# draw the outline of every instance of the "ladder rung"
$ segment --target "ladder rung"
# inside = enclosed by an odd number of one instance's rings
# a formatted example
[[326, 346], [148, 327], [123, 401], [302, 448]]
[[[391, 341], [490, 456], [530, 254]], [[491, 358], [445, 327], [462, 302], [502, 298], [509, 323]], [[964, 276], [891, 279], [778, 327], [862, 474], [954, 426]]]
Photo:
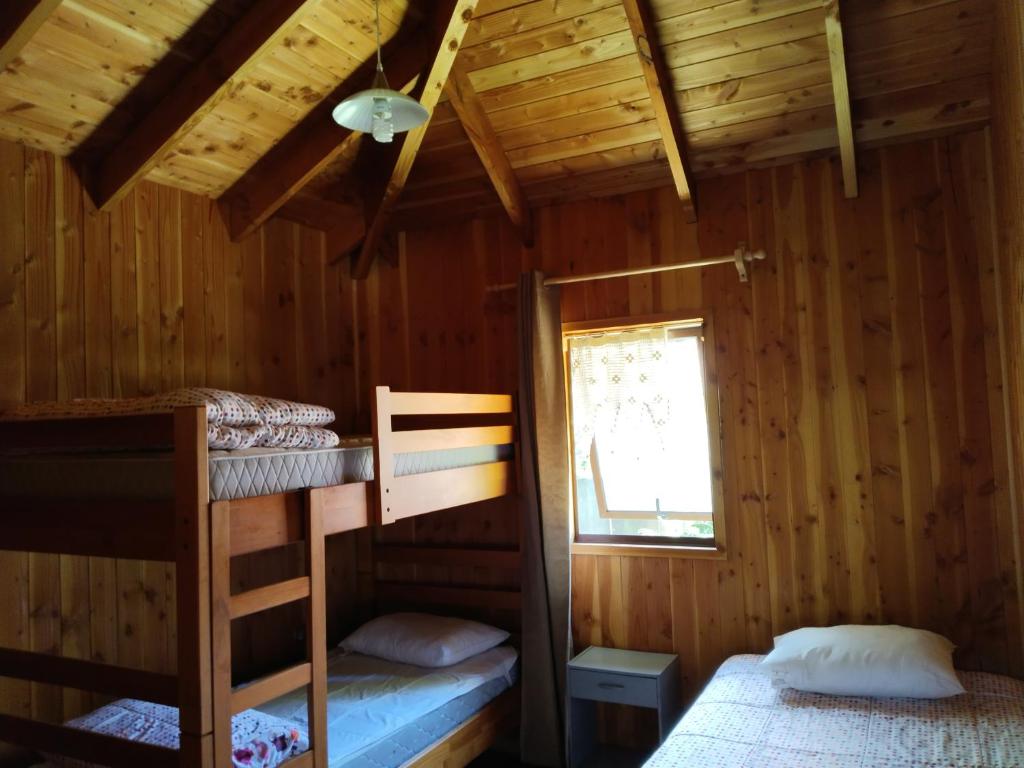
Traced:
[[307, 598], [310, 594], [310, 577], [299, 577], [241, 593], [231, 597], [230, 606], [230, 615], [232, 620], [275, 607]]
[[311, 683], [312, 677], [312, 665], [306, 662], [266, 676], [233, 691], [231, 697], [231, 709], [232, 715], [261, 705], [273, 699]]

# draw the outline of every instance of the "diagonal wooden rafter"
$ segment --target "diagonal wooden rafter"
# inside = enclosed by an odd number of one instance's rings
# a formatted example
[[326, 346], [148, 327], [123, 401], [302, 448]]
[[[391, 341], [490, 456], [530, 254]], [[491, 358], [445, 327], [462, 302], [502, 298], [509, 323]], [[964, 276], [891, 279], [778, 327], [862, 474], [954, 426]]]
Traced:
[[5, 0], [4, 8], [0, 16], [0, 71], [4, 70], [19, 54], [22, 49], [60, 4], [61, 0]]
[[[336, 158], [349, 150], [349, 143], [358, 141], [360, 135], [338, 125], [332, 119], [331, 112], [338, 103], [351, 94], [368, 87], [372, 81], [375, 64], [375, 57], [355, 71], [222, 195], [218, 202], [223, 218], [227, 223], [232, 240], [237, 241], [249, 235], [279, 210], [311, 180], [319, 174]], [[419, 77], [427, 59], [426, 37], [421, 30], [399, 30], [398, 34], [385, 45], [382, 53], [386, 72], [393, 87], [403, 89]]]
[[141, 119], [121, 141], [85, 172], [87, 185], [96, 207], [106, 208], [115, 203], [167, 155], [173, 146], [200, 123], [231, 90], [236, 88], [267, 51], [279, 46], [294, 29], [300, 17], [319, 0], [260, 0], [228, 32], [208, 55], [194, 66], [158, 104]]
[[847, 77], [842, 26], [840, 17], [839, 0], [824, 0], [826, 37], [829, 51], [829, 60], [844, 183], [844, 190], [846, 198], [852, 198], [858, 196], [858, 185], [851, 105]]
[[[373, 260], [380, 247], [390, 215], [403, 189], [429, 124], [429, 118], [424, 124], [406, 133], [397, 144], [398, 150], [390, 153], [391, 160], [384, 167], [384, 173], [379, 177], [383, 182], [382, 189], [366, 202], [367, 214], [366, 235], [353, 263], [353, 277], [360, 279], [368, 275]], [[447, 82], [459, 49], [473, 15], [477, 0], [446, 0], [440, 4], [447, 9], [435, 17], [433, 44], [430, 50], [430, 65], [427, 73], [416, 89], [419, 100], [431, 115]]]
[[526, 245], [531, 245], [533, 241], [532, 223], [530, 209], [521, 187], [497, 135], [466, 72], [456, 63], [452, 68], [445, 90], [450, 102], [484, 167], [510, 219], [519, 230], [521, 238]]
[[656, 25], [648, 0], [622, 0], [636, 47], [641, 66], [678, 196], [686, 209], [688, 218], [694, 220], [696, 213], [693, 186], [684, 153], [684, 134], [670, 74], [662, 51], [658, 44]]

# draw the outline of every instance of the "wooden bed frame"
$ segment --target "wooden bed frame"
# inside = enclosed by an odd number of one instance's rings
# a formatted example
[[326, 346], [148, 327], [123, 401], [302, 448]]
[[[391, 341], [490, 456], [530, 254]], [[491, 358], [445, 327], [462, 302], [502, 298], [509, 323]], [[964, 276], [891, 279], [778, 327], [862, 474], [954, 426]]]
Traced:
[[[307, 687], [310, 750], [286, 762], [290, 768], [326, 768], [326, 642], [324, 537], [515, 492], [515, 460], [396, 477], [394, 454], [515, 443], [512, 396], [439, 393], [398, 393], [379, 386], [374, 393], [373, 423], [375, 480], [236, 500], [209, 502], [206, 408], [178, 408], [174, 414], [0, 423], [0, 443], [8, 449], [70, 450], [123, 447], [160, 449], [173, 446], [175, 496], [165, 500], [19, 498], [0, 494], [0, 523], [4, 530], [3, 548], [9, 550], [172, 562], [176, 566], [178, 674], [157, 673], [21, 650], [0, 649], [0, 676], [70, 687], [109, 696], [134, 698], [178, 707], [181, 732], [179, 751], [0, 713], [0, 741], [115, 768], [144, 765], [154, 768], [231, 768], [231, 716], [301, 687]], [[236, 688], [231, 687], [231, 622], [240, 617], [306, 599], [308, 660]], [[498, 724], [510, 721], [512, 696], [505, 694], [420, 756], [411, 764], [461, 766], [493, 742]], [[305, 547], [306, 574], [238, 594], [230, 593], [230, 563], [234, 557], [299, 542]], [[449, 426], [453, 416], [501, 423], [482, 426]], [[395, 428], [395, 416], [416, 423], [413, 429]]]

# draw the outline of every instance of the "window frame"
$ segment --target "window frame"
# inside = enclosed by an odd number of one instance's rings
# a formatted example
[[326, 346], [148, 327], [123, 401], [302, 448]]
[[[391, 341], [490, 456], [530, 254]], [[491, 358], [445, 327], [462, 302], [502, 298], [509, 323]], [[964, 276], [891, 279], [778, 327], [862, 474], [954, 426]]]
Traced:
[[[566, 397], [566, 421], [569, 455], [572, 509], [570, 521], [573, 554], [668, 556], [708, 559], [724, 559], [726, 555], [726, 530], [724, 508], [722, 425], [718, 381], [715, 360], [714, 324], [709, 312], [684, 312], [592, 321], [562, 323], [563, 366]], [[578, 530], [578, 508], [574, 438], [572, 422], [572, 391], [569, 358], [569, 338], [604, 332], [612, 332], [667, 326], [680, 326], [702, 330], [701, 357], [707, 418], [712, 481], [712, 522], [714, 534], [710, 544], [694, 539], [621, 535], [580, 534]]]

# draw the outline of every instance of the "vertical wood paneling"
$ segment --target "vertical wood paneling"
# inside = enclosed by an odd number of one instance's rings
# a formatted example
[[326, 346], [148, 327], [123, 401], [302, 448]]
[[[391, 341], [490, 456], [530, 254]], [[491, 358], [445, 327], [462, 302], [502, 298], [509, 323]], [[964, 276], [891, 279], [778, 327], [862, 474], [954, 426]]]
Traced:
[[[25, 346], [4, 337], [19, 358], [4, 399], [47, 399], [77, 391], [133, 395], [186, 381], [323, 401], [337, 410], [341, 431], [369, 431], [368, 388], [377, 383], [420, 389], [511, 392], [516, 386], [515, 296], [482, 291], [536, 266], [560, 275], [721, 255], [743, 240], [770, 253], [743, 286], [729, 267], [565, 287], [562, 318], [579, 320], [701, 310], [715, 321], [714, 372], [722, 404], [728, 558], [723, 561], [575, 555], [572, 614], [577, 643], [678, 651], [685, 690], [692, 695], [728, 653], [765, 650], [772, 635], [802, 625], [841, 621], [889, 621], [931, 627], [957, 639], [966, 665], [1023, 672], [1020, 507], [1009, 482], [1020, 472], [1018, 425], [1024, 401], [1024, 368], [1019, 364], [1024, 270], [998, 244], [1011, 230], [995, 226], [991, 152], [999, 148], [998, 135], [974, 134], [861, 153], [861, 198], [846, 201], [835, 161], [815, 160], [702, 182], [700, 225], [687, 224], [670, 188], [538, 210], [536, 249], [524, 250], [507, 224], [495, 218], [402, 235], [395, 264], [377, 263], [367, 281], [352, 282], [346, 262], [329, 260], [331, 238], [276, 220], [241, 244], [231, 245], [210, 202], [143, 183], [107, 217], [91, 219], [69, 177], [46, 154], [2, 147], [0, 181], [24, 201], [24, 215], [0, 211], [3, 240], [0, 328], [21, 328]], [[173, 666], [173, 591], [166, 570], [133, 563], [75, 565], [37, 556], [0, 560], [19, 588], [4, 604], [18, 625], [2, 629], [4, 641], [164, 668]], [[516, 574], [480, 568], [373, 568], [370, 535], [332, 539], [329, 571], [332, 641], [368, 610], [374, 574], [458, 583], [515, 584]], [[431, 515], [379, 534], [390, 540], [515, 546], [519, 535], [514, 505], [498, 503]], [[289, 628], [264, 626], [243, 640], [240, 654], [253, 668], [297, 645]], [[3, 688], [0, 706], [61, 717], [64, 703], [40, 687]], [[612, 710], [601, 718], [620, 737], [645, 722]], [[240, 568], [235, 583], [256, 581], [263, 564]], [[76, 611], [82, 599], [90, 603], [89, 626], [82, 633]]]
[[[335, 329], [352, 325], [352, 304], [357, 290], [342, 264], [327, 265], [323, 234], [280, 223], [268, 238], [261, 231], [241, 244], [231, 244], [214, 203], [203, 198], [143, 182], [108, 214], [93, 210], [66, 162], [40, 152], [0, 141], [0, 356], [4, 359], [0, 388], [0, 408], [26, 401], [78, 397], [129, 397], [187, 383], [266, 392], [271, 384], [285, 394], [334, 406], [347, 432], [354, 419], [351, 334]], [[175, 667], [174, 572], [163, 564], [0, 552], [0, 576], [5, 584], [0, 599], [0, 641], [2, 645], [169, 671]], [[81, 693], [4, 679], [0, 685], [0, 710], [58, 721], [92, 705]], [[355, 581], [354, 535], [332, 539], [332, 635], [336, 640], [352, 627]], [[250, 627], [268, 658], [295, 644], [290, 627], [268, 622]], [[300, 321], [296, 321], [295, 286], [303, 295]], [[270, 264], [277, 283], [264, 281], [264, 263]], [[249, 657], [251, 669], [264, 662]]]
[[[0, 209], [0, 232], [9, 233], [0, 243], [0, 358], [3, 362], [3, 375], [0, 379], [0, 407], [17, 403], [25, 398], [27, 365], [26, 342], [26, 323], [27, 319], [25, 263], [26, 169], [26, 152], [20, 145], [0, 142], [0, 197], [4, 202]], [[0, 569], [8, 583], [0, 593], [0, 615], [6, 618], [0, 622], [0, 645], [18, 649], [28, 649], [30, 642], [28, 615], [29, 556], [24, 553], [0, 551]], [[30, 715], [32, 706], [31, 685], [25, 681], [6, 680], [0, 687], [0, 710], [25, 716]]]
[[[1008, 438], [1005, 448], [1009, 469], [1007, 475], [1010, 494], [999, 523], [1001, 576], [1009, 623], [1015, 629], [1010, 644], [1011, 668], [1024, 677], [1024, 661], [1020, 660], [1019, 650], [1024, 644], [1024, 497], [1024, 403], [1024, 243], [1024, 157], [1020, 151], [1024, 141], [1024, 6], [1018, 3], [996, 3], [994, 24], [993, 93], [991, 165], [992, 171], [991, 189], [996, 201], [995, 217], [989, 220], [994, 232], [992, 268], [995, 290], [988, 294], [995, 302], [1004, 358], [1003, 397]], [[1015, 570], [1008, 567], [1011, 558], [1016, 564]], [[974, 183], [971, 191], [979, 191], [979, 184]]]
[[[860, 198], [846, 200], [836, 160], [815, 160], [701, 182], [701, 221], [687, 225], [669, 191], [641, 192], [616, 200], [576, 202], [538, 211], [536, 252], [514, 251], [524, 268], [537, 259], [548, 273], [570, 274], [730, 253], [740, 239], [769, 251], [769, 260], [754, 265], [752, 283], [742, 286], [729, 268], [563, 287], [563, 320], [585, 320], [700, 309], [715, 320], [717, 381], [722, 405], [728, 559], [719, 561], [574, 555], [573, 616], [576, 643], [677, 650], [686, 690], [693, 694], [728, 653], [768, 649], [772, 635], [806, 624], [887, 621], [932, 628], [957, 640], [963, 666], [1013, 671], [1021, 668], [1019, 514], [1011, 502], [999, 327], [991, 295], [1000, 289], [990, 224], [994, 209], [986, 133], [975, 133], [862, 153]], [[430, 267], [447, 275], [456, 253], [466, 274], [445, 282], [469, 304], [477, 300], [475, 271], [486, 268], [488, 283], [514, 279], [487, 260], [507, 248], [506, 233], [486, 220], [441, 232], [408, 232], [409, 310], [412, 385], [442, 381], [434, 360], [445, 359], [444, 380], [474, 384], [476, 356], [450, 357], [436, 329], [441, 324], [449, 341], [481, 321], [475, 307], [444, 313], [433, 301]], [[514, 336], [514, 306], [494, 294], [485, 297], [486, 376], [514, 377]], [[637, 724], [631, 716], [611, 710], [601, 721], [616, 738]], [[439, 522], [421, 520], [415, 535], [437, 537]], [[374, 294], [388, 295], [383, 267]]]
[[17, 403], [25, 397], [26, 378], [25, 325], [26, 320], [25, 293], [25, 222], [26, 208], [25, 179], [25, 151], [22, 146], [3, 142], [0, 146], [0, 197], [4, 201], [0, 209], [0, 231], [11, 233], [0, 245], [1, 260], [0, 265], [0, 359], [4, 360], [4, 374], [0, 383], [0, 407]]

